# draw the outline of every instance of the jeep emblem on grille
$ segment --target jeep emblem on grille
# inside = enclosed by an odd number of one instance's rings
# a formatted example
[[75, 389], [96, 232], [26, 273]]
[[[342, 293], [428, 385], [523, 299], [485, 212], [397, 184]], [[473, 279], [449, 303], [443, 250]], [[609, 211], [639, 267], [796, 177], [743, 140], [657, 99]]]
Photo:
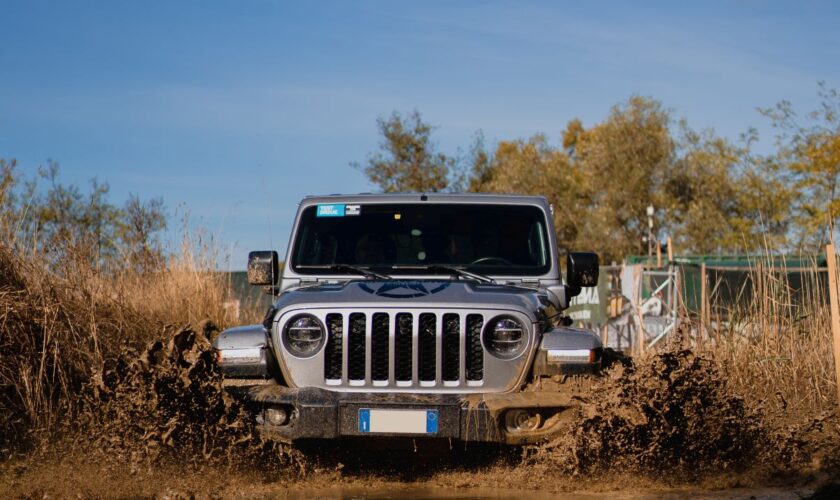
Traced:
[[449, 287], [450, 282], [432, 282], [410, 281], [390, 281], [380, 284], [375, 288], [365, 283], [360, 283], [359, 286], [362, 290], [380, 297], [405, 299], [410, 298], [416, 298], [435, 294]]

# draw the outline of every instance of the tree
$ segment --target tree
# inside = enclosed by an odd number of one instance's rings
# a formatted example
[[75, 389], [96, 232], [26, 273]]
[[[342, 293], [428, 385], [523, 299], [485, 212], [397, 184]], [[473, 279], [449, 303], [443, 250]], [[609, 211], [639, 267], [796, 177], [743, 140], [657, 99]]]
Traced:
[[805, 250], [817, 250], [829, 237], [829, 230], [835, 225], [840, 214], [840, 96], [836, 89], [828, 89], [822, 81], [817, 92], [821, 102], [820, 108], [804, 115], [804, 123], [788, 101], [780, 101], [775, 107], [760, 110], [779, 131], [776, 138], [778, 150], [775, 160], [778, 170], [789, 172], [793, 183], [795, 197], [793, 201], [796, 219], [794, 239]]
[[563, 147], [571, 158], [575, 158], [576, 147], [579, 140], [585, 129], [581, 120], [575, 118], [568, 123], [562, 135]]
[[662, 220], [668, 203], [662, 189], [671, 172], [675, 147], [669, 131], [670, 117], [659, 102], [646, 98], [635, 96], [622, 105], [614, 106], [606, 120], [582, 132], [574, 125], [566, 129], [574, 132], [573, 148], [575, 161], [579, 166], [589, 188], [587, 220], [577, 241], [578, 247], [598, 249], [608, 259], [620, 259], [627, 255], [648, 253], [644, 240], [648, 233], [646, 208], [651, 205], [655, 207], [658, 220]]
[[167, 227], [162, 199], [144, 201], [132, 195], [123, 208], [110, 203], [107, 198], [109, 186], [93, 179], [88, 190], [84, 191], [75, 185], [65, 185], [59, 181], [59, 165], [52, 161], [44, 168], [40, 168], [37, 177], [22, 181], [16, 170], [16, 161], [0, 160], [0, 236], [8, 243], [48, 255], [55, 264], [65, 259], [80, 262], [86, 262], [98, 269], [121, 269], [128, 265], [140, 270], [152, 270], [155, 265], [163, 262], [161, 245], [157, 235]]
[[[450, 183], [449, 174], [454, 173], [455, 159], [436, 151], [431, 139], [432, 126], [423, 121], [421, 114], [416, 110], [404, 117], [396, 111], [387, 120], [380, 117], [376, 122], [383, 140], [380, 144], [380, 150], [370, 156], [363, 170], [371, 182], [378, 185], [385, 192], [437, 192], [446, 190]], [[360, 165], [353, 163], [354, 168], [362, 168]]]
[[157, 235], [166, 228], [166, 216], [164, 211], [162, 198], [155, 198], [145, 201], [141, 200], [137, 195], [132, 194], [126, 202], [122, 210], [122, 216], [117, 230], [127, 262], [140, 270], [151, 269], [164, 262], [159, 240]]
[[768, 157], [745, 157], [746, 165], [737, 178], [733, 181], [738, 188], [740, 212], [731, 222], [737, 232], [745, 241], [744, 250], [749, 251], [790, 251], [790, 230], [796, 223], [793, 211], [795, 198], [798, 194], [787, 178], [787, 173], [780, 169], [772, 155]]
[[[89, 192], [84, 193], [76, 185], [64, 185], [58, 180], [59, 166], [56, 162], [49, 161], [47, 166], [39, 169], [37, 179], [26, 181], [24, 193], [20, 198], [27, 201], [25, 206], [20, 211], [21, 239], [33, 242], [34, 246], [46, 252], [63, 252], [71, 248], [77, 253], [87, 253], [90, 260], [99, 261], [115, 256], [117, 245], [114, 230], [116, 222], [120, 215], [118, 209], [107, 202], [108, 184], [100, 184], [96, 179], [91, 180]], [[38, 189], [39, 181], [47, 184], [46, 191]]]
[[[741, 146], [717, 136], [712, 129], [696, 132], [683, 120], [676, 127], [669, 112], [656, 99], [634, 96], [612, 108], [606, 119], [587, 128], [579, 119], [570, 119], [561, 135], [562, 143], [554, 147], [543, 133], [524, 139], [498, 141], [494, 148], [486, 147], [482, 134], [477, 135], [464, 164], [433, 150], [429, 138], [430, 129], [415, 112], [405, 119], [395, 112], [390, 119], [377, 121], [384, 138], [381, 152], [371, 156], [365, 173], [385, 191], [432, 191], [453, 188], [452, 175], [459, 167], [468, 177], [462, 181], [469, 191], [543, 195], [552, 203], [558, 244], [564, 250], [595, 249], [606, 262], [648, 252], [648, 206], [655, 207], [653, 237], [660, 241], [667, 234], [681, 253], [724, 253], [785, 249], [794, 222], [825, 220], [826, 214], [840, 212], [840, 141], [837, 134], [840, 112], [836, 93], [823, 92], [825, 104], [819, 115], [826, 126], [816, 130], [796, 129], [797, 136], [785, 154], [756, 156], [749, 150], [756, 136], [748, 134]], [[792, 130], [790, 105], [781, 105], [776, 121]], [[799, 220], [792, 219], [793, 205], [799, 206]]]
[[683, 251], [702, 254], [744, 252], [783, 248], [790, 217], [790, 190], [781, 182], [773, 165], [764, 158], [750, 156], [749, 140], [745, 146], [739, 147], [718, 136], [710, 129], [700, 132], [693, 131], [683, 120], [680, 125], [680, 133], [674, 167], [665, 185], [665, 191], [669, 199], [666, 226], [674, 244]]
[[567, 251], [575, 248], [580, 231], [588, 222], [584, 211], [588, 204], [586, 198], [586, 181], [577, 167], [564, 152], [551, 146], [544, 135], [538, 134], [527, 140], [503, 141], [498, 144], [493, 155], [474, 155], [479, 161], [475, 162], [470, 187], [472, 191], [540, 195], [546, 196], [554, 208], [554, 219], [559, 247]]
[[733, 166], [738, 162], [738, 152], [726, 141], [714, 136], [711, 131], [698, 133], [688, 128], [687, 124], [682, 123], [682, 135], [672, 174], [665, 181], [664, 189], [667, 194], [665, 213], [666, 222], [673, 244], [679, 248], [702, 254], [721, 253], [724, 248], [738, 247], [738, 237], [731, 232], [730, 220], [738, 212], [736, 190], [730, 174]]
[[468, 191], [473, 192], [481, 192], [486, 191], [493, 177], [494, 171], [494, 167], [492, 161], [494, 156], [487, 149], [484, 138], [483, 133], [478, 132], [475, 137], [469, 153], [465, 183]]

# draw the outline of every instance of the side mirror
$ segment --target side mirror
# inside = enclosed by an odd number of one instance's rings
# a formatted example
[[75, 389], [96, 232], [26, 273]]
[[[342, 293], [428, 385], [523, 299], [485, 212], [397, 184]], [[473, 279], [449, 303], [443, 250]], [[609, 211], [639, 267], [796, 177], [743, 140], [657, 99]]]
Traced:
[[582, 253], [569, 253], [567, 256], [567, 285], [572, 288], [581, 287], [590, 287], [597, 286], [599, 274], [599, 260], [597, 254], [580, 252]]
[[274, 286], [277, 280], [279, 273], [278, 255], [276, 251], [253, 251], [249, 253], [247, 272], [249, 284], [253, 285], [270, 286]]

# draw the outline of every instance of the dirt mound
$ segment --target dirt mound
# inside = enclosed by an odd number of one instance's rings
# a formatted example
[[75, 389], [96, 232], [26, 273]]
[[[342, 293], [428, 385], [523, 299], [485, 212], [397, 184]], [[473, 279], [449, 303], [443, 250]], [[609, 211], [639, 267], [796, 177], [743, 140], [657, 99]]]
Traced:
[[233, 463], [244, 464], [255, 461], [271, 464], [288, 463], [297, 459], [296, 453], [282, 445], [262, 441], [256, 434], [243, 406], [225, 393], [208, 336], [216, 330], [212, 324], [206, 323], [197, 330], [183, 328], [170, 335], [166, 341], [155, 341], [140, 352], [129, 349], [94, 372], [93, 381], [85, 392], [86, 402], [82, 411], [83, 431], [75, 433], [93, 449], [116, 461], [159, 463], [170, 459], [183, 464]]
[[527, 463], [569, 474], [676, 472], [693, 476], [709, 471], [729, 470], [751, 465], [760, 449], [765, 432], [758, 413], [748, 408], [744, 400], [730, 392], [712, 360], [683, 349], [677, 349], [615, 366], [595, 386], [584, 402], [579, 421], [571, 425], [568, 432], [546, 445], [530, 448], [526, 457]]

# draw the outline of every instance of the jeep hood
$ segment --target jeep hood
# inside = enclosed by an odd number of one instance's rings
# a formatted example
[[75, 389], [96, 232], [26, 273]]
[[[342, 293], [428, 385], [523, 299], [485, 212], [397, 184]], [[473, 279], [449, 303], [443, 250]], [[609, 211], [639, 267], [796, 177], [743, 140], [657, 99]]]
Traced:
[[515, 309], [534, 317], [534, 312], [543, 307], [545, 296], [540, 290], [506, 285], [480, 283], [468, 280], [457, 280], [391, 279], [389, 280], [356, 280], [340, 283], [328, 283], [293, 289], [282, 294], [275, 303], [275, 309], [280, 310], [303, 308], [351, 308], [355, 307], [412, 308], [424, 308]]

